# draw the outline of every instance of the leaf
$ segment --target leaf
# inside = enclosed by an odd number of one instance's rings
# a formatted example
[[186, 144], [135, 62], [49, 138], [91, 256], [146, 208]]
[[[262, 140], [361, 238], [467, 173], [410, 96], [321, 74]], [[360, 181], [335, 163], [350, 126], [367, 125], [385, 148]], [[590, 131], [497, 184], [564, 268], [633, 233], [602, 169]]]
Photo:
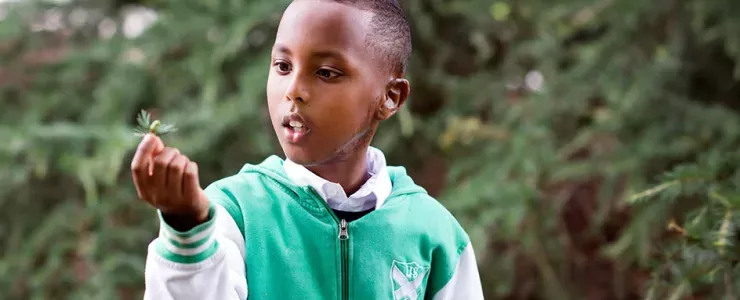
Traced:
[[152, 133], [156, 135], [160, 136], [175, 132], [178, 130], [174, 125], [162, 123], [160, 120], [151, 121], [151, 116], [146, 110], [142, 110], [137, 118], [138, 127], [134, 129], [134, 135], [141, 137], [149, 133]]
[[144, 131], [148, 130], [151, 123], [150, 122], [150, 115], [147, 111], [143, 110], [142, 109], [138, 117], [137, 118], [138, 123], [140, 127], [141, 128], [145, 128], [146, 130]]

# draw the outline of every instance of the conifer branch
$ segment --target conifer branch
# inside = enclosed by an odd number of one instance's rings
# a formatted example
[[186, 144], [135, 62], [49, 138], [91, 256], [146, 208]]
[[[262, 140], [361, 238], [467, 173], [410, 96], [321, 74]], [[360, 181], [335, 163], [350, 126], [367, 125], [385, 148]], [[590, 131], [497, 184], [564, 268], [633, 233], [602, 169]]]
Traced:
[[177, 129], [174, 125], [162, 123], [160, 120], [156, 120], [152, 121], [151, 116], [147, 111], [142, 110], [137, 118], [138, 126], [135, 130], [135, 135], [140, 137], [150, 133], [160, 136], [175, 132]]

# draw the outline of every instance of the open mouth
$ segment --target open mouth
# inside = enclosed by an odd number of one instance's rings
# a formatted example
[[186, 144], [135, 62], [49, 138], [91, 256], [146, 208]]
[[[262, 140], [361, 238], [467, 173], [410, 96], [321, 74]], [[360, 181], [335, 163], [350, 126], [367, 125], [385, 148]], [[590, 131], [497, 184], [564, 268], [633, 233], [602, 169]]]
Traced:
[[282, 124], [284, 128], [284, 133], [287, 140], [293, 143], [296, 143], [304, 139], [307, 134], [311, 132], [310, 128], [306, 124], [305, 120], [299, 115], [295, 113], [292, 113], [284, 116]]
[[290, 121], [286, 127], [287, 127], [296, 132], [303, 132], [308, 131], [308, 127], [307, 127], [302, 123], [298, 121]]

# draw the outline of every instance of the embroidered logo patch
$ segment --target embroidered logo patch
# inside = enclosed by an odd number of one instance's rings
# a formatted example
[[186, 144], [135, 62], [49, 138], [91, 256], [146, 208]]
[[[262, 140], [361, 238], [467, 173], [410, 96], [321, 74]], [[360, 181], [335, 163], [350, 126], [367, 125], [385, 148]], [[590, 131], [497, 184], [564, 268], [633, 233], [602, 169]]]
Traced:
[[410, 263], [399, 262], [394, 260], [391, 269], [391, 273], [390, 275], [393, 286], [393, 300], [417, 300], [419, 296], [423, 291], [423, 282], [429, 270], [429, 267], [424, 267], [414, 262]]

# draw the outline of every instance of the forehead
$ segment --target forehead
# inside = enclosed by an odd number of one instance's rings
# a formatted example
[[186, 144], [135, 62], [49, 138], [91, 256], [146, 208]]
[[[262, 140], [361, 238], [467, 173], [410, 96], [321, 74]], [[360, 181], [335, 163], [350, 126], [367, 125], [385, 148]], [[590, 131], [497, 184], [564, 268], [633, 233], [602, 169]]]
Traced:
[[348, 59], [363, 59], [367, 51], [365, 44], [368, 27], [372, 14], [353, 7], [329, 1], [313, 0], [302, 0], [293, 2], [284, 13], [277, 32], [275, 45], [287, 48], [290, 52], [336, 52], [345, 56], [349, 56]]

